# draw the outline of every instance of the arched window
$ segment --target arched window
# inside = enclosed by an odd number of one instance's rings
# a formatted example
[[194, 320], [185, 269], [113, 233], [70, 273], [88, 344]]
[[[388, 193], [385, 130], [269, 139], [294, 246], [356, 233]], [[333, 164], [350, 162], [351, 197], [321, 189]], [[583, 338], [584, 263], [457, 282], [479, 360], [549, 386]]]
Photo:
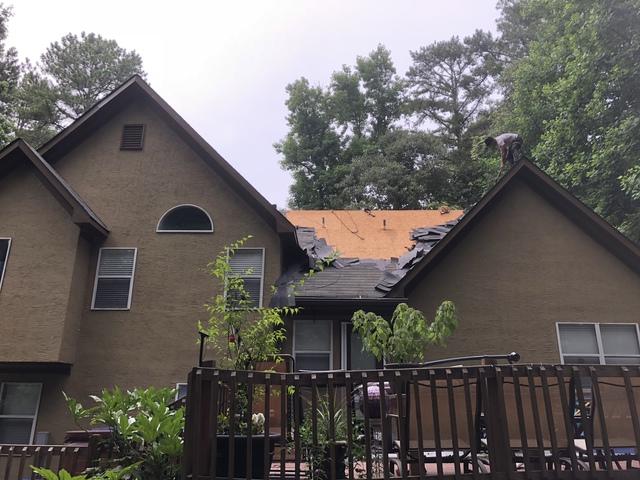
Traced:
[[157, 227], [157, 232], [190, 233], [202, 233], [213, 232], [213, 223], [211, 218], [205, 210], [195, 205], [186, 204], [174, 207], [167, 211], [161, 218]]

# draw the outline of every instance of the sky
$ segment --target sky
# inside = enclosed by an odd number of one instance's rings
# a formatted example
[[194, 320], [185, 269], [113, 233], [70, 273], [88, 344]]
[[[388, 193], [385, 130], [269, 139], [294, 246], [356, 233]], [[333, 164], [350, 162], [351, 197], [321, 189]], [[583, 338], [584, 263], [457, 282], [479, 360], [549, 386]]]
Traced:
[[20, 57], [37, 61], [49, 44], [68, 33], [93, 32], [117, 41], [124, 48], [137, 51], [142, 57], [150, 85], [261, 193], [280, 208], [285, 207], [291, 180], [289, 173], [281, 169], [273, 144], [287, 135], [285, 86], [303, 75], [313, 84], [326, 85], [331, 73], [345, 64], [353, 65], [358, 55], [366, 55], [381, 43], [390, 49], [398, 72], [404, 75], [410, 64], [410, 51], [454, 35], [462, 37], [479, 28], [494, 31], [497, 14], [494, 0], [213, 0], [206, 1], [88, 0], [0, 0], [13, 7], [14, 15], [10, 22], [7, 45], [17, 47]]

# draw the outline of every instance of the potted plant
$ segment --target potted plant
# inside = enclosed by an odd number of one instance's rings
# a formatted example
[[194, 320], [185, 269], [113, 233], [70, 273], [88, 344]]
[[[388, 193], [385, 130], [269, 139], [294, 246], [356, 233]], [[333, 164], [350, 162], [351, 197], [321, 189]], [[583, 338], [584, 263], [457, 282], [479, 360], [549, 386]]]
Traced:
[[[208, 348], [215, 352], [219, 367], [237, 370], [254, 370], [264, 362], [279, 362], [280, 345], [285, 341], [284, 316], [296, 314], [299, 309], [290, 307], [259, 307], [245, 287], [243, 276], [253, 273], [248, 270], [239, 274], [231, 269], [230, 258], [252, 237], [248, 236], [222, 250], [208, 266], [208, 271], [224, 287], [206, 307], [210, 318], [204, 323], [199, 324], [199, 330], [209, 336]], [[273, 456], [274, 447], [281, 435], [274, 434], [264, 435], [264, 416], [270, 412], [254, 412], [254, 405], [248, 403], [247, 384], [239, 384], [234, 396], [228, 400], [234, 403], [235, 416], [230, 419], [228, 405], [218, 416], [216, 476], [226, 476], [228, 467], [229, 435], [229, 424], [233, 421], [235, 458], [234, 465], [234, 477], [246, 477], [246, 453], [249, 429], [252, 434], [252, 477], [264, 477], [264, 441], [269, 441], [269, 450]], [[265, 393], [256, 388], [253, 395], [255, 401]], [[253, 420], [247, 423], [249, 417]]]

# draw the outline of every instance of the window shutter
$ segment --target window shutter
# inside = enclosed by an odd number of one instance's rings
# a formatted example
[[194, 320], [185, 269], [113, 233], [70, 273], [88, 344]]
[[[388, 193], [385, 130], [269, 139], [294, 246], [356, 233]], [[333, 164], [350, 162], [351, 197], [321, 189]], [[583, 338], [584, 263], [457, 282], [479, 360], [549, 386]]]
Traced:
[[[250, 300], [251, 306], [257, 307], [261, 306], [263, 272], [263, 267], [264, 249], [238, 249], [229, 259], [229, 263], [232, 276], [242, 278], [244, 283], [244, 289], [249, 298], [243, 300]], [[239, 292], [227, 291], [226, 293], [229, 308], [233, 309], [238, 308]]]
[[237, 276], [262, 277], [263, 261], [263, 250], [255, 249], [242, 249], [234, 251], [236, 252], [230, 259], [230, 265], [232, 273]]
[[140, 124], [131, 124], [129, 125], [124, 125], [122, 133], [121, 143], [120, 148], [122, 150], [142, 150], [143, 146], [144, 134], [144, 125]]
[[136, 249], [125, 249], [103, 248], [100, 253], [100, 258], [97, 270], [97, 274], [93, 306], [94, 309], [128, 309], [130, 305], [130, 297], [135, 265]]

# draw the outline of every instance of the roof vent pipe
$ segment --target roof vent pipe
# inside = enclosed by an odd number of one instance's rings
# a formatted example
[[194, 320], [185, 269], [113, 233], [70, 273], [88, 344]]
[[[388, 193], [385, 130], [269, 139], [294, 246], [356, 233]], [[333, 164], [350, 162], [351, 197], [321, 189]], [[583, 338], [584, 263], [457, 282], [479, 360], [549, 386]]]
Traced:
[[383, 219], [383, 230], [386, 230], [386, 219]]

